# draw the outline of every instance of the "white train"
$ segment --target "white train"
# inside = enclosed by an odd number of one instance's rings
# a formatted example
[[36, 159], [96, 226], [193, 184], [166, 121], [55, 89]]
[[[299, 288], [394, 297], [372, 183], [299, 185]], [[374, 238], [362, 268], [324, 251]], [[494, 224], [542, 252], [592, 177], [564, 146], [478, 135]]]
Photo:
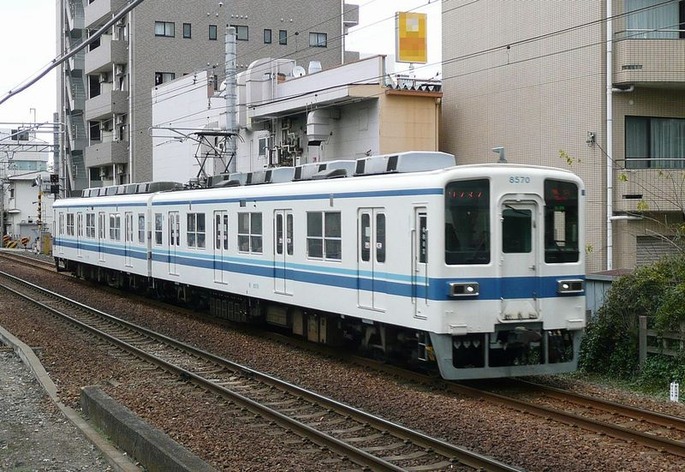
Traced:
[[[182, 300], [228, 320], [269, 323], [316, 342], [334, 345], [351, 345], [381, 358], [400, 359], [438, 369], [444, 379], [469, 379], [559, 373], [575, 370], [585, 318], [584, 277], [584, 229], [585, 193], [582, 181], [571, 172], [547, 167], [501, 164], [455, 166], [454, 156], [442, 153], [411, 152], [217, 178], [212, 188], [155, 192], [177, 185], [141, 184], [85, 190], [83, 197], [57, 200], [54, 205], [54, 255], [57, 267], [83, 277], [121, 286], [151, 290], [160, 295]], [[289, 181], [256, 185], [257, 181]]]

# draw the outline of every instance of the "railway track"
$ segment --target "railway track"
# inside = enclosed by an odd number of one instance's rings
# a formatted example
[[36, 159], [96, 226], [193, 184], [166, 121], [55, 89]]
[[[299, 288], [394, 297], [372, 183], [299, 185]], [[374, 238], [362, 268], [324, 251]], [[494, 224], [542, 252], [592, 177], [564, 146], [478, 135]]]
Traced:
[[55, 271], [54, 263], [52, 259], [46, 256], [37, 255], [29, 251], [4, 250], [0, 250], [0, 258], [19, 263], [25, 266], [30, 266], [39, 269]]
[[86, 332], [91, 333], [144, 361], [172, 373], [181, 381], [193, 383], [226, 399], [226, 403], [245, 410], [265, 421], [291, 432], [333, 452], [356, 465], [369, 470], [390, 471], [468, 470], [511, 471], [520, 470], [490, 458], [414, 431], [246, 367], [184, 344], [66, 298], [4, 273], [0, 273], [1, 286], [39, 305], [47, 311]]
[[452, 391], [485, 399], [524, 412], [605, 435], [609, 437], [652, 448], [658, 451], [685, 457], [685, 419], [620, 404], [564, 390], [514, 379], [505, 379], [498, 382], [496, 387], [478, 386], [452, 385], [447, 388]]

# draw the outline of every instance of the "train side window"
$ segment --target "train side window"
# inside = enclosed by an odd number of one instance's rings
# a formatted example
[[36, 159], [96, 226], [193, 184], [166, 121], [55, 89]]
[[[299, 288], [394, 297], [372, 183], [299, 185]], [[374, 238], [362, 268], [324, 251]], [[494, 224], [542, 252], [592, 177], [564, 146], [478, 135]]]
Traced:
[[370, 215], [367, 213], [363, 213], [361, 216], [361, 261], [368, 262], [370, 258], [371, 240]]
[[125, 212], [125, 233], [124, 237], [126, 242], [134, 242], [134, 227], [133, 223], [134, 221], [133, 216], [134, 216], [132, 212]]
[[63, 235], [65, 234], [65, 217], [64, 213], [60, 212], [59, 214], [58, 221], [58, 234]]
[[187, 243], [188, 247], [201, 248], [205, 248], [206, 235], [205, 222], [205, 213], [187, 213]]
[[327, 260], [341, 260], [342, 256], [341, 251], [342, 246], [341, 229], [341, 212], [307, 212], [307, 256], [311, 258], [321, 258]]
[[84, 237], [83, 236], [84, 229], [83, 226], [83, 214], [78, 212], [77, 217], [77, 225], [76, 223], [77, 236], [80, 238]]
[[223, 248], [223, 250], [228, 250], [228, 215], [226, 211], [218, 211], [214, 213], [215, 223], [215, 249], [219, 250]]
[[385, 262], [386, 256], [386, 250], [385, 246], [386, 242], [386, 223], [385, 214], [381, 213], [376, 215], [376, 258], [377, 262]]
[[66, 218], [66, 232], [68, 236], [74, 236], [74, 214], [72, 213], [67, 213]]
[[88, 238], [92, 238], [94, 239], [96, 234], [95, 229], [95, 214], [93, 213], [86, 213], [86, 237]]
[[286, 250], [288, 255], [293, 255], [294, 247], [293, 238], [294, 232], [293, 215], [289, 213], [286, 216]]
[[241, 252], [262, 253], [262, 213], [250, 213], [246, 212], [238, 214], [238, 250]]
[[276, 217], [276, 253], [280, 255], [283, 254], [284, 241], [283, 214], [277, 214]]
[[161, 245], [163, 240], [163, 217], [162, 213], [155, 213], [155, 245]]
[[545, 183], [545, 213], [544, 222], [545, 244], [545, 263], [559, 263], [578, 262], [580, 255], [579, 249], [578, 188], [575, 183], [548, 179]]
[[99, 238], [100, 240], [104, 240], [106, 236], [106, 216], [105, 212], [99, 212], [98, 215], [98, 232]]
[[117, 241], [121, 240], [121, 218], [120, 214], [109, 214], [109, 219], [110, 239]]
[[144, 213], [139, 213], [138, 216], [138, 242], [142, 244], [143, 243], [145, 242], [145, 217]]

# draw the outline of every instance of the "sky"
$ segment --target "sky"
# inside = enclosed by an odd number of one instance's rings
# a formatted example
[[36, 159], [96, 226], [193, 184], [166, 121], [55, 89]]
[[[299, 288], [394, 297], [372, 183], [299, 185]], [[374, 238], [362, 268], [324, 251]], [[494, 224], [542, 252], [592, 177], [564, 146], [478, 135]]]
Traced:
[[[6, 99], [10, 91], [24, 84], [44, 70], [57, 55], [55, 27], [56, 0], [3, 0], [0, 9], [0, 44], [4, 45], [0, 59], [0, 100]], [[440, 16], [441, 0], [347, 0], [348, 3], [359, 4], [359, 25], [351, 29], [346, 41], [347, 50], [358, 51], [363, 55], [380, 54], [394, 55], [395, 11], [408, 11], [428, 14], [429, 47], [428, 66], [415, 65], [415, 75], [420, 78], [430, 78], [440, 72]], [[9, 98], [0, 105], [0, 128], [7, 127], [4, 123], [52, 122], [56, 106], [56, 75], [54, 70], [29, 88]], [[393, 70], [397, 73], [408, 73], [408, 64], [396, 64]]]

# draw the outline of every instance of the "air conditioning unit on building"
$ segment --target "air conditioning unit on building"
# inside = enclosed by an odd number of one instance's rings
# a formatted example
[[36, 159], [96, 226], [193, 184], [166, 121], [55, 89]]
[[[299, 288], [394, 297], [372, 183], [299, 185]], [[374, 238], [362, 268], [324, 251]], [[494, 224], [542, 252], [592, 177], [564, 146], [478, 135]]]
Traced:
[[106, 72], [101, 72], [99, 75], [99, 83], [106, 83], [111, 82], [110, 77], [110, 75]]
[[123, 164], [115, 164], [115, 170], [116, 174], [121, 175], [125, 173], [125, 165]]
[[124, 125], [125, 123], [125, 115], [119, 114], [117, 115], [115, 115], [115, 124], [118, 125]]
[[101, 121], [99, 126], [101, 131], [112, 131], [112, 120], [109, 120], [105, 121]]
[[115, 74], [115, 75], [119, 76], [124, 75], [125, 65], [121, 64], [117, 64], [114, 66]]

